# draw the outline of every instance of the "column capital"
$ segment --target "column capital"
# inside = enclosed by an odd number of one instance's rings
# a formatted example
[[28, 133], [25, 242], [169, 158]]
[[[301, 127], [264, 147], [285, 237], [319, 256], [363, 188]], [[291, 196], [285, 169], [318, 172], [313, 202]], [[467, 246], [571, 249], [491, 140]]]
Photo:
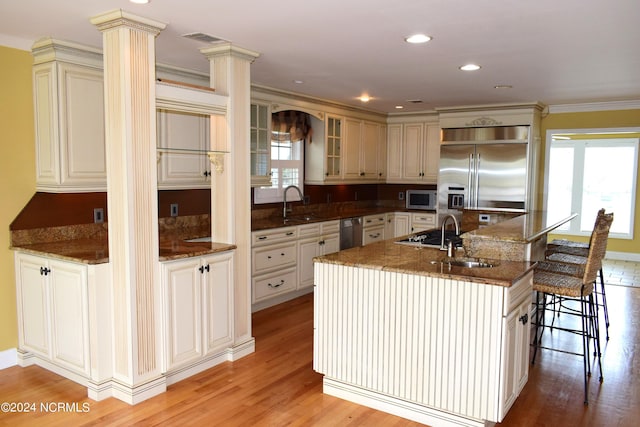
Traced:
[[210, 47], [201, 48], [200, 51], [206, 58], [210, 60], [217, 57], [224, 56], [232, 56], [252, 62], [260, 56], [260, 53], [225, 42], [226, 43], [218, 43]]
[[128, 27], [153, 34], [157, 36], [160, 32], [166, 28], [167, 24], [132, 14], [121, 9], [116, 9], [111, 11], [100, 14], [90, 19], [90, 22], [103, 32], [112, 29], [120, 27]]

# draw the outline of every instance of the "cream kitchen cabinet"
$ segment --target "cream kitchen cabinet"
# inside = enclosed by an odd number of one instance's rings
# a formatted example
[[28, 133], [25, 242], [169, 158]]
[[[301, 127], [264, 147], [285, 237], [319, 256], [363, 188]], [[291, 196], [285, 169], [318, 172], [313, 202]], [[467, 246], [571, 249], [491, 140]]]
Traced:
[[164, 362], [165, 372], [170, 372], [180, 368], [201, 363], [205, 360], [216, 356], [230, 346], [233, 342], [233, 251], [163, 262], [161, 264], [161, 274], [164, 327]]
[[336, 220], [318, 222], [252, 232], [252, 270], [253, 310], [256, 311], [288, 300], [312, 291], [313, 287], [313, 258], [319, 256], [339, 251], [340, 222]]
[[339, 237], [339, 221], [327, 221], [327, 222], [308, 224], [298, 226], [299, 238], [297, 246], [298, 250], [297, 257], [298, 276], [297, 289], [307, 288], [313, 286], [313, 258], [315, 257], [333, 253], [339, 251], [340, 240]]
[[363, 217], [363, 234], [362, 238], [363, 246], [379, 241], [385, 240], [386, 214], [376, 214], [374, 215], [370, 215]]
[[415, 233], [432, 229], [437, 227], [437, 213], [417, 213], [413, 212], [415, 213], [411, 213], [411, 219], [410, 232]]
[[348, 182], [354, 182], [363, 181], [372, 182], [377, 180], [379, 176], [380, 170], [378, 166], [378, 156], [380, 132], [380, 125], [376, 123], [348, 118], [345, 118], [345, 133], [343, 171], [342, 180]]
[[251, 186], [271, 186], [271, 155], [270, 151], [271, 141], [271, 114], [269, 105], [256, 103], [251, 103], [250, 128], [250, 164]]
[[411, 214], [406, 212], [396, 212], [392, 213], [387, 213], [387, 221], [385, 231], [385, 235], [387, 239], [408, 235], [410, 231]]
[[206, 153], [210, 148], [210, 116], [206, 115], [160, 109], [157, 111], [158, 165], [158, 188], [163, 189], [179, 189], [210, 188], [211, 163]]
[[392, 124], [388, 125], [387, 183], [417, 183], [424, 184], [437, 182], [439, 159], [440, 131], [438, 124], [425, 122], [417, 122], [413, 123]]
[[252, 232], [252, 303], [256, 305], [268, 300], [296, 290], [297, 274], [296, 262], [297, 258], [297, 242], [298, 230], [296, 226]]
[[[387, 178], [387, 157], [388, 153], [387, 142], [387, 125], [378, 125], [377, 128], [378, 135], [377, 144], [377, 177], [378, 181], [385, 182]], [[365, 130], [365, 137], [367, 133]]]
[[342, 178], [342, 152], [344, 140], [343, 135], [343, 128], [344, 118], [338, 116], [326, 114], [324, 120], [324, 134], [318, 133], [324, 136], [324, 139], [315, 137], [307, 142], [305, 146], [305, 183], [310, 184], [328, 184], [339, 183]]
[[504, 364], [503, 366], [501, 411], [504, 415], [512, 405], [528, 380], [529, 360], [529, 344], [530, 334], [529, 311], [531, 304], [529, 299], [525, 298], [517, 307], [513, 309], [503, 319], [503, 325], [504, 343], [503, 354]]
[[48, 192], [100, 191], [106, 191], [106, 167], [104, 113], [104, 93], [102, 63], [102, 57], [99, 51], [79, 49], [75, 44], [47, 39], [34, 44], [33, 53], [34, 59], [33, 78], [36, 150], [36, 190]]
[[15, 262], [18, 320], [18, 359], [21, 366], [38, 364], [84, 385], [92, 381], [99, 383], [111, 376], [111, 356], [109, 351], [110, 321], [104, 314], [110, 305], [108, 264], [89, 265], [16, 252]]

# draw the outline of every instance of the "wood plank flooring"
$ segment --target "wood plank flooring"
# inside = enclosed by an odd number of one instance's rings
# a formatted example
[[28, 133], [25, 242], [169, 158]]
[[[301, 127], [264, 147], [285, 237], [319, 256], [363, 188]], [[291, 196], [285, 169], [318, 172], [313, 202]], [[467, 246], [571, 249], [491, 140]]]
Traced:
[[[94, 425], [125, 426], [135, 425], [148, 426], [201, 426], [417, 426], [413, 422], [322, 394], [321, 376], [312, 370], [312, 296], [308, 295], [254, 314], [253, 318], [256, 352], [236, 362], [223, 364], [169, 387], [167, 392], [133, 407], [113, 398], [98, 402], [88, 400], [85, 388], [38, 367], [13, 367], [0, 371], [0, 402], [32, 402], [39, 406], [34, 413], [0, 413], [0, 426], [71, 426]], [[543, 351], [530, 371], [529, 382], [500, 426], [637, 426], [640, 419], [640, 357], [638, 350], [640, 339], [640, 320], [636, 315], [640, 310], [640, 288], [609, 286], [607, 290], [611, 315], [610, 341], [605, 345], [603, 362], [604, 382], [599, 384], [596, 373], [590, 380], [590, 403], [586, 408], [582, 402], [582, 367], [580, 358], [572, 355]], [[41, 402], [77, 404], [78, 412], [45, 412], [38, 409]]]

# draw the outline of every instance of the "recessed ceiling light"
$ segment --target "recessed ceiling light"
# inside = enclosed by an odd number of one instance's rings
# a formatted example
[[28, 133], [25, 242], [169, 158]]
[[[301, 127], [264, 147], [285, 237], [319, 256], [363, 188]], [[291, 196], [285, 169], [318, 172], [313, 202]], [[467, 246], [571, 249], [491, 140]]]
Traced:
[[145, 4], [149, 3], [150, 0], [128, 0], [132, 3], [139, 4]]
[[405, 38], [405, 41], [409, 43], [416, 44], [425, 43], [433, 39], [431, 37], [424, 34], [415, 34]]
[[512, 85], [509, 85], [503, 84], [501, 85], [495, 85], [494, 88], [497, 89], [512, 89]]
[[472, 71], [479, 70], [481, 67], [479, 65], [473, 64], [465, 64], [467, 65], [460, 66], [459, 69], [465, 71]]
[[368, 95], [364, 94], [357, 98], [362, 102], [366, 102], [365, 103], [370, 101], [371, 99], [372, 98]]
[[405, 108], [401, 105], [397, 105], [396, 104], [395, 109], [402, 109]]
[[292, 81], [294, 82], [292, 83], [298, 84], [302, 84], [305, 82], [302, 80], [297, 79]]

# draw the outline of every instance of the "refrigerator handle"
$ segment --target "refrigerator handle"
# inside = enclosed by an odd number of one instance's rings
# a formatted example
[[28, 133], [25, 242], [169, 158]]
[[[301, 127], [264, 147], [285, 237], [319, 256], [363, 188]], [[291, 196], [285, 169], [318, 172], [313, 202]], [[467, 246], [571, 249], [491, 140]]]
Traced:
[[474, 200], [474, 207], [476, 208], [478, 207], [479, 191], [479, 175], [481, 156], [480, 158], [480, 153], [476, 153], [477, 157], [475, 164], [474, 176], [475, 178]]
[[468, 180], [467, 191], [468, 193], [466, 197], [466, 207], [469, 208], [473, 207], [473, 184], [474, 162], [474, 155], [472, 152], [469, 156]]

